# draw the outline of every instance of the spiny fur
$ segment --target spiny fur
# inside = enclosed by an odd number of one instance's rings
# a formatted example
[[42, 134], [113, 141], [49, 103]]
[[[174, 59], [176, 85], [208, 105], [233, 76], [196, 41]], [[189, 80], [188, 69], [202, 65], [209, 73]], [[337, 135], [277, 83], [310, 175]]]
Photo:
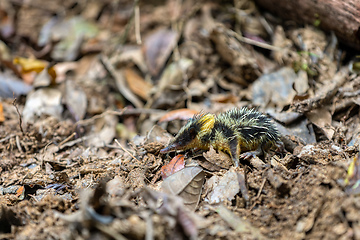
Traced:
[[[259, 112], [252, 109], [244, 108], [240, 109], [236, 108], [223, 113], [216, 116], [209, 113], [201, 113], [197, 114], [184, 125], [168, 147], [162, 150], [163, 153], [175, 150], [202, 149], [207, 150], [212, 146], [218, 150], [226, 152], [231, 156], [236, 166], [240, 157], [247, 158], [251, 155], [260, 155], [277, 145], [280, 141], [280, 134], [269, 118]], [[248, 155], [240, 154], [248, 151], [252, 151]]]

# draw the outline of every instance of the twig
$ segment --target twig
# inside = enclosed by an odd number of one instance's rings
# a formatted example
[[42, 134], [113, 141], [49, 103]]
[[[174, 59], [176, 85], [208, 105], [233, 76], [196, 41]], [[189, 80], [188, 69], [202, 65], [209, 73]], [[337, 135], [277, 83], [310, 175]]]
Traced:
[[240, 41], [245, 43], [259, 47], [270, 50], [275, 51], [280, 51], [281, 49], [281, 48], [265, 43], [264, 43], [257, 41], [253, 40], [249, 38], [244, 37], [234, 31], [233, 31], [229, 29], [228, 32], [229, 35], [234, 37]]
[[60, 150], [66, 147], [70, 147], [76, 144], [84, 141], [91, 138], [93, 136], [86, 136], [79, 138], [65, 143], [57, 148], [61, 149]]
[[115, 139], [115, 142], [120, 146], [122, 150], [128, 153], [132, 158], [141, 163], [141, 161], [136, 158], [126, 149], [119, 143], [117, 139]]
[[117, 87], [121, 94], [137, 108], [141, 108], [143, 107], [143, 103], [139, 100], [137, 96], [132, 93], [129, 89], [127, 85], [126, 80], [122, 73], [117, 71], [116, 70], [113, 65], [110, 61], [108, 57], [104, 55], [100, 55], [100, 61], [103, 65], [105, 68], [114, 79]]
[[135, 35], [137, 44], [142, 44], [141, 36], [140, 31], [140, 10], [138, 5], [138, 1], [136, 1], [135, 9], [134, 10], [135, 26]]
[[254, 202], [250, 209], [251, 210], [255, 207], [257, 203], [256, 201], [260, 198], [261, 194], [262, 191], [266, 182], [266, 178], [264, 177], [261, 185], [257, 195], [253, 201], [254, 201]]
[[0, 140], [0, 143], [4, 142], [17, 135], [13, 134], [11, 134], [9, 135], [4, 138]]
[[108, 110], [100, 114], [96, 115], [91, 118], [83, 120], [76, 122], [76, 126], [79, 125], [87, 125], [93, 122], [98, 119], [102, 118], [107, 115], [114, 115], [121, 116], [130, 115], [149, 114], [160, 113], [164, 113], [167, 111], [156, 109], [146, 109], [142, 108], [130, 109], [125, 108], [120, 111]]
[[22, 127], [22, 118], [20, 113], [16, 104], [16, 98], [14, 98], [14, 101], [12, 103], [14, 107], [15, 107], [19, 117], [19, 123], [20, 129], [23, 135], [25, 135], [24, 131]]
[[[123, 35], [122, 35], [120, 40], [120, 44], [124, 44], [125, 43], [131, 26], [134, 19], [135, 19], [136, 22], [136, 7], [138, 7], [139, 0], [135, 0], [134, 3], [134, 11], [133, 11], [128, 23], [127, 24], [124, 31]], [[136, 24], [135, 27], [136, 29]]]
[[77, 134], [75, 132], [73, 133], [64, 140], [57, 146], [60, 148], [61, 148], [61, 146], [67, 142]]
[[17, 147], [21, 154], [22, 152], [23, 154], [23, 151], [21, 147], [20, 140], [19, 136], [17, 135], [15, 139], [16, 139], [16, 143]]

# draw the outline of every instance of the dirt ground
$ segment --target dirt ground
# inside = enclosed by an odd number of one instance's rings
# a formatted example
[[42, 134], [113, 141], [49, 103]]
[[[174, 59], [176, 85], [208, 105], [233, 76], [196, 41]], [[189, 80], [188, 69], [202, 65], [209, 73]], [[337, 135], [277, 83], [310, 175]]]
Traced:
[[[353, 50], [337, 42], [336, 36], [325, 32], [313, 25], [299, 25], [270, 14], [250, 0], [228, 1], [146, 1], [78, 0], [29, 1], [1, 0], [0, 8], [0, 239], [295, 239], [360, 239], [359, 161], [360, 85], [358, 58]], [[217, 114], [236, 107], [255, 108], [272, 119], [280, 133], [284, 148], [270, 151], [265, 155], [241, 161], [241, 167], [235, 168], [228, 155], [213, 149], [201, 152], [192, 151], [160, 153], [188, 119], [198, 112]]]

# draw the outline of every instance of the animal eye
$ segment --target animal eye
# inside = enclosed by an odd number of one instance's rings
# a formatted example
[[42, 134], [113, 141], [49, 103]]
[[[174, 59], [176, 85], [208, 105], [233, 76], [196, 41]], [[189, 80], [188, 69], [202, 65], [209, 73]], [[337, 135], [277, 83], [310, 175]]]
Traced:
[[191, 138], [195, 138], [196, 135], [196, 131], [194, 127], [190, 127], [189, 129], [189, 133]]

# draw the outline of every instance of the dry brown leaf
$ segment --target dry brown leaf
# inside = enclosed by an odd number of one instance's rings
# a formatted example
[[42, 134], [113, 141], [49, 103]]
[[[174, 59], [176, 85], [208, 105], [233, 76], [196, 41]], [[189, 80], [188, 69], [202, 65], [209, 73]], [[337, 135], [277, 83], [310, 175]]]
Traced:
[[239, 102], [239, 96], [237, 96], [231, 93], [226, 93], [228, 94], [214, 94], [210, 96], [210, 98], [212, 102], [223, 103], [230, 103], [234, 104], [238, 102]]
[[169, 193], [174, 195], [178, 195], [183, 198], [184, 204], [190, 209], [194, 211], [196, 208], [200, 199], [202, 188], [204, 181], [205, 177], [205, 173], [201, 167], [187, 167], [175, 173], [164, 180], [161, 187], [164, 192]]
[[1, 102], [0, 103], [0, 121], [1, 123], [5, 121], [4, 113], [3, 110], [3, 106]]
[[161, 174], [163, 179], [164, 179], [175, 173], [179, 171], [185, 167], [185, 162], [184, 155], [180, 154], [176, 156], [167, 164], [165, 165], [161, 168]]
[[[16, 195], [19, 199], [20, 197], [25, 195], [25, 188], [26, 187], [23, 186], [19, 187], [20, 188], [16, 191]], [[23, 197], [22, 198], [23, 200]]]
[[152, 142], [160, 143], [164, 145], [167, 145], [174, 137], [165, 130], [159, 126], [158, 125], [154, 125], [147, 134], [146, 136], [146, 140], [144, 144], [145, 144], [154, 143]]
[[19, 66], [21, 74], [24, 80], [26, 79], [28, 83], [32, 83], [37, 75], [32, 73], [33, 72], [39, 73], [43, 71], [45, 69], [47, 70], [47, 74], [49, 74], [51, 78], [51, 81], [54, 81], [56, 78], [56, 72], [53, 66], [47, 69], [48, 64], [46, 61], [42, 61], [42, 60], [18, 57], [15, 57], [13, 61], [14, 64]]
[[126, 68], [124, 71], [126, 81], [131, 91], [135, 94], [140, 97], [144, 100], [148, 100], [148, 98], [150, 91], [152, 88], [153, 87], [151, 83], [146, 82], [143, 78], [132, 69], [130, 68]]
[[233, 163], [229, 155], [220, 151], [217, 153], [215, 149], [211, 146], [209, 151], [203, 153], [203, 155], [207, 161], [216, 166], [218, 166], [225, 169], [229, 169]]
[[147, 65], [150, 72], [153, 76], [157, 76], [163, 68], [178, 40], [178, 33], [174, 31], [165, 29], [160, 29], [151, 35], [145, 40], [144, 49], [143, 49]]
[[176, 109], [178, 110], [173, 110], [169, 112], [164, 115], [159, 119], [158, 123], [165, 122], [167, 122], [178, 119], [179, 120], [187, 120], [193, 117], [198, 112], [197, 110], [189, 109]]
[[73, 116], [76, 121], [78, 121], [83, 119], [86, 113], [87, 105], [87, 98], [85, 93], [81, 87], [76, 85], [74, 81], [66, 81], [65, 86], [65, 90], [64, 99], [63, 99], [72, 116]]
[[[212, 190], [208, 190], [207, 199], [205, 200], [211, 204], [218, 203], [226, 200], [230, 201], [234, 199], [235, 195], [239, 193], [240, 189], [240, 187], [236, 170], [232, 167], [224, 176], [217, 181], [216, 180], [212, 187], [211, 185]], [[218, 176], [215, 176], [211, 178], [215, 178]]]
[[280, 108], [291, 104], [296, 94], [295, 90], [293, 88], [294, 81], [297, 79], [297, 75], [292, 68], [287, 67], [283, 67], [277, 71], [269, 74], [265, 74], [256, 80], [252, 86], [252, 99], [254, 104], [265, 107], [275, 105]]
[[335, 131], [331, 124], [332, 124], [332, 117], [330, 111], [324, 108], [318, 108], [306, 113], [307, 118], [315, 125], [322, 130], [322, 131], [329, 140], [331, 140], [335, 132]]
[[63, 110], [63, 106], [61, 102], [62, 94], [60, 90], [53, 88], [42, 88], [28, 94], [25, 106], [22, 114], [24, 122], [27, 123], [31, 122], [32, 123], [36, 122], [37, 119], [43, 115], [49, 115], [54, 117], [60, 120]]

